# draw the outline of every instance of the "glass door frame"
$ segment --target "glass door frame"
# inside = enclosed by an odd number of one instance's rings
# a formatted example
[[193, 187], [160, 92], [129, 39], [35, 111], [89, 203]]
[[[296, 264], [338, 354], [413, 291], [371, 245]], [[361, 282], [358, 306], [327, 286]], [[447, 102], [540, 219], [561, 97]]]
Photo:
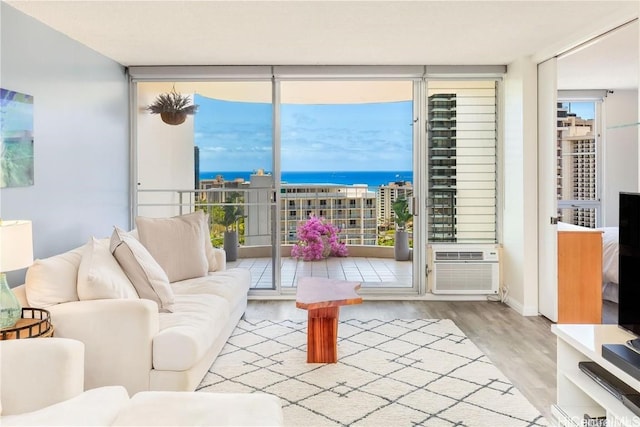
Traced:
[[249, 295], [260, 297], [292, 296], [295, 288], [283, 290], [281, 284], [281, 233], [280, 229], [281, 215], [281, 174], [280, 82], [287, 80], [345, 80], [367, 81], [382, 80], [413, 81], [413, 180], [414, 194], [411, 207], [415, 218], [413, 233], [412, 288], [388, 288], [364, 290], [363, 294], [374, 297], [399, 297], [424, 296], [427, 291], [427, 235], [425, 218], [427, 194], [425, 179], [428, 165], [426, 161], [427, 122], [426, 93], [427, 80], [434, 79], [479, 78], [479, 74], [496, 76], [505, 72], [504, 67], [442, 66], [170, 66], [166, 67], [132, 67], [127, 70], [130, 82], [131, 144], [131, 223], [137, 212], [137, 195], [136, 174], [137, 166], [136, 117], [140, 111], [136, 98], [136, 86], [137, 82], [160, 81], [186, 82], [203, 81], [270, 81], [272, 85], [272, 113], [273, 197], [271, 201], [272, 215], [272, 289], [253, 289]]
[[[355, 68], [353, 73], [338, 72], [324, 75], [311, 74], [307, 75], [297, 67], [290, 67], [295, 69], [292, 74], [274, 72], [274, 81], [274, 113], [274, 142], [273, 159], [276, 190], [275, 194], [277, 210], [280, 210], [282, 185], [280, 177], [281, 167], [280, 157], [282, 148], [280, 135], [281, 125], [280, 119], [281, 83], [288, 81], [370, 81], [412, 81], [412, 113], [413, 117], [412, 148], [413, 155], [412, 162], [412, 176], [413, 197], [409, 204], [414, 217], [419, 219], [413, 221], [412, 282], [410, 287], [360, 288], [359, 293], [364, 296], [381, 297], [416, 297], [424, 294], [426, 290], [426, 228], [420, 219], [424, 197], [422, 193], [425, 187], [422, 183], [425, 165], [420, 161], [424, 155], [424, 147], [426, 139], [426, 119], [423, 115], [426, 109], [422, 96], [425, 92], [425, 80], [420, 76], [413, 75], [409, 77], [400, 75], [373, 76], [362, 71], [358, 72], [359, 68], [377, 68], [375, 67], [344, 67], [348, 71]], [[295, 287], [284, 289], [281, 286], [278, 268], [277, 285], [279, 295], [295, 295]], [[277, 241], [281, 240], [280, 226], [277, 222]], [[282, 265], [279, 256], [281, 252], [278, 246], [278, 259], [277, 264]], [[306, 67], [311, 71], [316, 67]], [[278, 213], [278, 221], [282, 220]], [[334, 69], [343, 67], [329, 67]]]

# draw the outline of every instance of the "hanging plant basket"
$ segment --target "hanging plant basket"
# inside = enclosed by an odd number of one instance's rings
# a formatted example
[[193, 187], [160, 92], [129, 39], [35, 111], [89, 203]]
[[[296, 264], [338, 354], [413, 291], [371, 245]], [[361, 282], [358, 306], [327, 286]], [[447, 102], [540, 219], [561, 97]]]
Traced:
[[160, 114], [162, 121], [171, 125], [178, 125], [184, 123], [187, 115], [193, 114], [197, 111], [198, 105], [191, 104], [191, 96], [179, 94], [173, 88], [171, 92], [160, 94], [152, 104], [145, 108], [152, 114]]
[[181, 112], [160, 112], [160, 116], [163, 122], [172, 125], [178, 125], [184, 123], [187, 117], [187, 113]]

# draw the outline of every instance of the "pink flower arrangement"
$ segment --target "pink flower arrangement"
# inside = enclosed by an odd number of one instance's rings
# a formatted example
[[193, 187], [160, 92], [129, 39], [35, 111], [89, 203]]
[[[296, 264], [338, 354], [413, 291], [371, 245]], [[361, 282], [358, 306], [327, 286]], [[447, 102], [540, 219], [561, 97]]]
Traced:
[[346, 245], [338, 240], [339, 228], [328, 222], [324, 218], [311, 215], [309, 220], [300, 223], [297, 230], [298, 243], [294, 245], [290, 256], [307, 261], [320, 260], [330, 256], [345, 257], [349, 254]]

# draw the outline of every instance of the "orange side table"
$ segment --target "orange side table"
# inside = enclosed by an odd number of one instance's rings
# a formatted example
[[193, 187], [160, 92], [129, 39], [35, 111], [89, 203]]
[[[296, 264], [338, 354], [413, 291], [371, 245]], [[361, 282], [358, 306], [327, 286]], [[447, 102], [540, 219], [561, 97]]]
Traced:
[[307, 363], [336, 363], [338, 359], [337, 352], [337, 337], [339, 313], [340, 306], [358, 304], [362, 303], [362, 298], [355, 292], [362, 286], [359, 282], [313, 277], [302, 277], [297, 282], [296, 307], [308, 310], [307, 349]]

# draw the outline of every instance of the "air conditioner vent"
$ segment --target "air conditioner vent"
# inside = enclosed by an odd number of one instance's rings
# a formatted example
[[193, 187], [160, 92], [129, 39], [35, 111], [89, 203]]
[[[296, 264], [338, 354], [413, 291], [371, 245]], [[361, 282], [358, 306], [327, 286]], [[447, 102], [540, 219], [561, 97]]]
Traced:
[[484, 260], [484, 252], [480, 251], [435, 251], [435, 261], [480, 261]]
[[434, 294], [497, 294], [499, 287], [499, 253], [496, 245], [459, 245], [435, 245], [431, 245], [432, 264], [432, 284], [431, 289]]

